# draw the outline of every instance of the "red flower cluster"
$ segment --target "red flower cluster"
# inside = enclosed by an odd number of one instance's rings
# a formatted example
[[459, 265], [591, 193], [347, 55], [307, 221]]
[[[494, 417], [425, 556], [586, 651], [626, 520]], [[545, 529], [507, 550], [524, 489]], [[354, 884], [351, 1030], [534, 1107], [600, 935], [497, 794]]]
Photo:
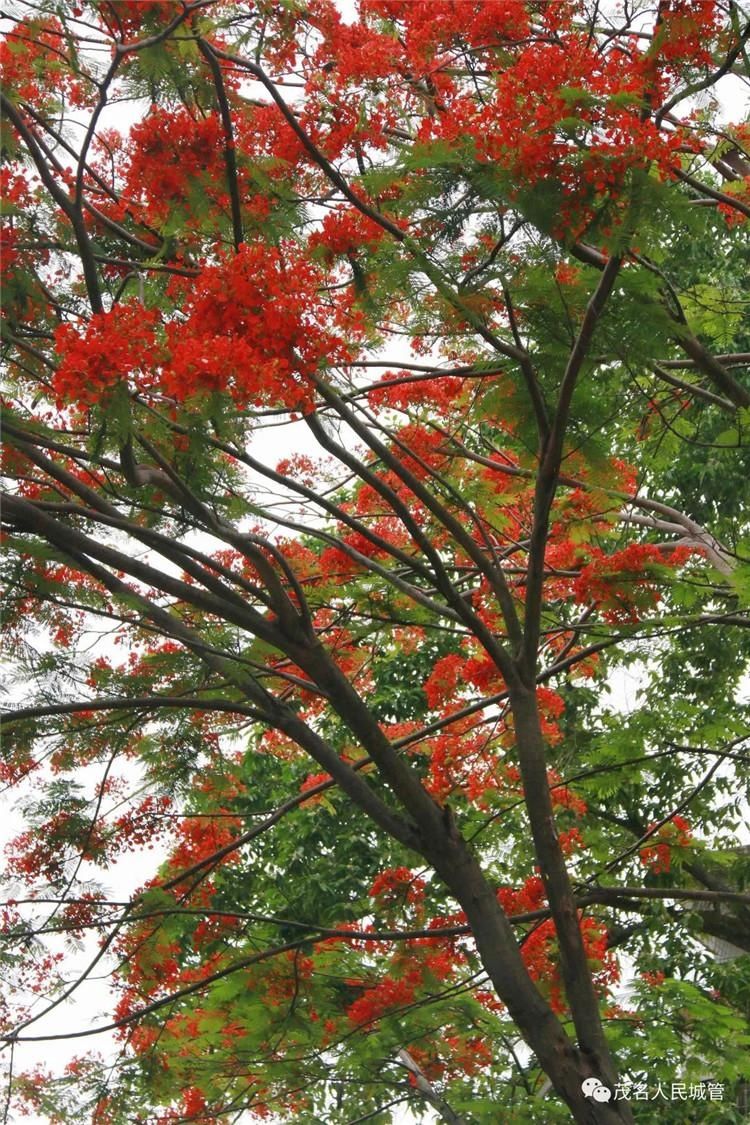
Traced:
[[563, 699], [556, 691], [539, 685], [536, 690], [537, 704], [540, 715], [540, 723], [543, 735], [550, 744], [558, 742], [562, 736], [557, 720], [561, 717], [565, 709], [565, 705]]
[[[169, 858], [168, 864], [171, 871], [179, 871], [212, 856], [235, 839], [241, 826], [240, 818], [224, 815], [220, 818], [202, 817], [185, 817], [178, 828], [178, 841]], [[237, 858], [230, 853], [228, 860]]]
[[109, 312], [93, 316], [81, 334], [70, 325], [60, 326], [55, 337], [61, 361], [53, 384], [61, 400], [90, 404], [122, 380], [132, 381], [139, 391], [163, 393], [179, 401], [208, 392], [226, 392], [242, 405], [284, 405], [291, 409], [309, 409], [314, 392], [309, 377], [325, 363], [344, 362], [351, 354], [336, 331], [329, 324], [330, 315], [316, 295], [321, 278], [317, 268], [288, 246], [283, 252], [260, 242], [243, 245], [237, 254], [205, 269], [191, 285], [182, 279], [171, 283], [177, 297], [182, 289], [182, 316], [157, 330], [161, 320], [157, 311], [134, 304], [117, 305]]
[[75, 68], [67, 63], [64, 56], [67, 46], [66, 36], [60, 21], [54, 18], [41, 18], [16, 22], [13, 28], [0, 43], [0, 71], [3, 75], [5, 89], [15, 97], [37, 106], [57, 102], [61, 96], [67, 96], [75, 104], [80, 104], [85, 96], [85, 83], [77, 77]]
[[[629, 170], [655, 163], [663, 175], [670, 175], [686, 135], [681, 127], [663, 131], [643, 108], [668, 98], [675, 82], [711, 66], [712, 51], [720, 31], [720, 14], [715, 0], [677, 0], [661, 6], [652, 44], [646, 50], [636, 38], [610, 42], [605, 49], [575, 28], [576, 5], [563, 3], [543, 5], [542, 21], [553, 32], [546, 41], [537, 37], [529, 44], [530, 6], [513, 0], [484, 3], [455, 3], [450, 0], [432, 0], [428, 3], [397, 0], [367, 0], [361, 6], [362, 17], [384, 17], [398, 22], [398, 40], [394, 39], [392, 71], [421, 75], [438, 111], [425, 112], [415, 95], [415, 107], [422, 116], [420, 141], [443, 140], [473, 147], [474, 157], [508, 173], [520, 192], [544, 181], [562, 187], [564, 202], [559, 208], [558, 237], [577, 236], [607, 206], [604, 235], [621, 220], [619, 197]], [[468, 48], [497, 72], [493, 93], [483, 104], [461, 90], [449, 74], [457, 53]], [[364, 55], [362, 28], [348, 34], [356, 38], [358, 55]], [[502, 68], [497, 68], [497, 48], [502, 45], [506, 50]], [[368, 70], [362, 63], [358, 76], [365, 79]], [[380, 55], [372, 32], [373, 57]], [[349, 72], [357, 69], [348, 52]]]
[[[535, 927], [525, 938], [522, 947], [523, 958], [530, 975], [547, 997], [554, 1011], [561, 1013], [566, 1010], [554, 922], [550, 919]], [[607, 931], [602, 923], [591, 917], [585, 917], [580, 920], [581, 931], [585, 952], [591, 968], [593, 980], [601, 994], [619, 979], [619, 967], [613, 953], [607, 949]]]
[[657, 32], [654, 48], [657, 59], [665, 61], [675, 73], [680, 73], [685, 64], [691, 68], [711, 67], [714, 63], [711, 48], [721, 27], [721, 14], [716, 0], [669, 0], [660, 6], [661, 25]]
[[436, 709], [449, 700], [453, 699], [459, 684], [463, 684], [462, 673], [466, 658], [459, 653], [451, 653], [441, 658], [436, 662], [430, 675], [423, 686], [424, 691], [430, 710]]
[[503, 757], [503, 743], [511, 739], [505, 717], [498, 718], [496, 730], [491, 735], [485, 730], [477, 730], [470, 717], [452, 724], [451, 729], [422, 743], [418, 751], [428, 757], [428, 771], [425, 783], [427, 789], [440, 802], [451, 794], [461, 795], [481, 808], [488, 808], [493, 793], [504, 792], [518, 793], [519, 772], [515, 766], [506, 762]]
[[200, 118], [183, 107], [165, 109], [154, 105], [149, 114], [131, 128], [126, 153], [119, 158], [126, 169], [122, 195], [141, 220], [160, 227], [179, 207], [191, 212], [196, 209], [196, 201], [191, 197], [203, 185], [221, 189], [221, 195], [226, 196], [226, 175], [223, 160], [223, 133], [219, 116], [214, 112]]
[[659, 602], [661, 595], [657, 585], [654, 567], [676, 567], [682, 564], [691, 553], [689, 548], [676, 548], [666, 556], [656, 545], [634, 543], [608, 556], [597, 547], [590, 550], [591, 561], [584, 567], [573, 584], [573, 595], [579, 603], [593, 604], [603, 610], [603, 617], [610, 622], [638, 622], [646, 610], [653, 608]]
[[98, 7], [103, 23], [111, 30], [126, 40], [136, 36], [139, 32], [158, 28], [174, 18], [182, 9], [182, 5], [175, 0], [100, 0]]
[[379, 905], [389, 907], [395, 905], [420, 905], [424, 897], [425, 882], [405, 866], [381, 872], [372, 883], [369, 893], [371, 897], [378, 899]]
[[[320, 772], [306, 776], [300, 786], [300, 793], [305, 792], [317, 788], [318, 785], [332, 781], [331, 775], [326, 772]], [[313, 795], [299, 807], [305, 808], [320, 803], [324, 800], [324, 793]]]
[[340, 337], [328, 328], [327, 315], [316, 293], [322, 280], [316, 267], [289, 246], [283, 252], [260, 242], [241, 246], [240, 252], [218, 265], [207, 267], [185, 297], [183, 308], [184, 321], [170, 323], [166, 330], [169, 357], [162, 380], [165, 391], [180, 399], [205, 390], [227, 391], [242, 405], [284, 405], [292, 409], [308, 409], [314, 393], [308, 377], [325, 362], [336, 363], [351, 358]]
[[172, 804], [171, 798], [165, 795], [158, 796], [148, 795], [133, 808], [119, 817], [114, 824], [115, 834], [113, 842], [117, 851], [129, 851], [139, 847], [145, 847], [151, 851], [171, 825], [171, 819], [166, 815]]
[[320, 250], [324, 259], [329, 262], [338, 257], [346, 257], [361, 250], [375, 247], [386, 237], [383, 228], [354, 208], [342, 208], [325, 216], [320, 229], [311, 236], [308, 244], [311, 251]]
[[102, 394], [123, 381], [134, 379], [147, 388], [154, 380], [154, 371], [144, 369], [144, 361], [154, 356], [156, 349], [156, 326], [159, 318], [156, 311], [143, 308], [140, 304], [116, 305], [110, 312], [94, 315], [80, 335], [70, 324], [62, 324], [55, 333], [56, 346], [61, 361], [54, 378], [54, 389], [61, 401], [91, 405], [100, 400]]
[[569, 810], [577, 817], [583, 817], [587, 811], [587, 806], [584, 800], [573, 793], [569, 787], [560, 784], [559, 774], [554, 770], [548, 770], [548, 777], [552, 802], [555, 806]]
[[375, 408], [381, 407], [408, 408], [423, 403], [428, 403], [439, 411], [443, 409], [448, 409], [462, 393], [465, 381], [459, 377], [438, 375], [430, 378], [416, 378], [408, 372], [389, 371], [385, 373], [379, 383], [368, 393], [368, 403]]
[[[408, 1045], [408, 1052], [429, 1081], [445, 1080], [455, 1077], [464, 1077], [485, 1073], [487, 1068], [492, 1062], [492, 1046], [488, 1040], [475, 1035], [458, 1034], [453, 1028], [442, 1028], [440, 1036], [428, 1045]], [[415, 1074], [409, 1074], [409, 1082], [415, 1086], [417, 1081]]]
[[526, 879], [522, 887], [517, 889], [505, 887], [498, 889], [497, 898], [507, 915], [513, 916], [530, 912], [540, 909], [545, 902], [546, 894], [543, 881], [539, 875], [533, 875]]
[[[659, 828], [652, 838], [655, 842], [641, 849], [640, 854], [641, 862], [655, 874], [666, 873], [670, 871], [672, 860], [674, 856], [673, 849], [682, 849], [690, 847], [692, 843], [692, 834], [689, 822], [684, 818], [675, 814], [671, 819]], [[651, 824], [649, 830], [653, 829], [655, 825]]]
[[[416, 939], [408, 942], [392, 956], [385, 975], [375, 983], [365, 987], [361, 995], [346, 1010], [348, 1020], [357, 1025], [373, 1023], [389, 1012], [414, 1003], [425, 989], [434, 991], [435, 978], [441, 982], [446, 981], [455, 971], [457, 966], [465, 964], [465, 956], [452, 938], [429, 937]], [[360, 980], [348, 982], [354, 986], [361, 987], [366, 983]]]
[[417, 986], [421, 981], [421, 972], [411, 972], [405, 977], [398, 979], [387, 977], [373, 987], [368, 989], [347, 1008], [347, 1016], [351, 1023], [357, 1025], [366, 1025], [374, 1022], [390, 1011], [411, 1005], [416, 997]]
[[515, 0], [493, 0], [492, 4], [481, 0], [361, 0], [360, 9], [363, 16], [377, 16], [403, 24], [402, 30], [408, 61], [421, 68], [440, 61], [437, 53], [449, 50], [459, 38], [474, 47], [494, 45], [524, 38], [529, 32], [529, 17], [526, 5]]

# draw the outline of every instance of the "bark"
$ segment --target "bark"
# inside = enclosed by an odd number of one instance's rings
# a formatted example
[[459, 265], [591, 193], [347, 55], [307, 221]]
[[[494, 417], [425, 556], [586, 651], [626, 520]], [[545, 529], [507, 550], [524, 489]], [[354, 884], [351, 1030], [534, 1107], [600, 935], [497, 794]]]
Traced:
[[595, 1077], [614, 1090], [616, 1074], [607, 1054], [575, 1045], [528, 975], [507, 919], [480, 867], [462, 839], [444, 832], [442, 837], [424, 848], [424, 853], [460, 904], [466, 914], [483, 964], [497, 992], [548, 1076], [555, 1090], [568, 1106], [575, 1121], [585, 1125], [623, 1125], [633, 1120], [627, 1101], [599, 1103], [585, 1096], [581, 1087], [586, 1078]]
[[620, 1125], [633, 1121], [627, 1102], [598, 1103], [585, 1096], [580, 1086], [586, 1077], [595, 1077], [613, 1090], [618, 1078], [601, 1028], [598, 1006], [578, 924], [577, 909], [554, 828], [545, 757], [534, 690], [511, 693], [517, 695], [516, 730], [534, 840], [560, 940], [566, 988], [580, 1045], [575, 1045], [529, 975], [509, 921], [479, 863], [458, 830], [449, 809], [440, 806], [425, 790], [414, 771], [394, 750], [364, 702], [323, 650], [318, 648], [314, 662], [302, 652], [294, 656], [326, 693], [340, 716], [370, 754], [416, 828], [416, 849], [432, 866], [465, 912], [483, 965], [495, 989], [560, 1096], [567, 1104], [577, 1122], [601, 1125]]

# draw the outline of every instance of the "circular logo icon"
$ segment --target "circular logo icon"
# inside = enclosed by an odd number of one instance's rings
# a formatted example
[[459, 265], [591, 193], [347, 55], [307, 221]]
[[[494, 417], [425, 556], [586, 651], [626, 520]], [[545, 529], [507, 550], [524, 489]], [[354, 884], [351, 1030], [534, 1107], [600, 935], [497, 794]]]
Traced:
[[612, 1091], [597, 1078], [593, 1077], [589, 1077], [582, 1082], [581, 1087], [582, 1091], [586, 1097], [589, 1097], [598, 1102], [608, 1102], [612, 1097]]

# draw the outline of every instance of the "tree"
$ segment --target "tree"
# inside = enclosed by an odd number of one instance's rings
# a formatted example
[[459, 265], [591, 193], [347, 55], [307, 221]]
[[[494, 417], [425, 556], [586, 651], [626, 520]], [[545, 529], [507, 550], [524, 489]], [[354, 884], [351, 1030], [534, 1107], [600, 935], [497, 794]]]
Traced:
[[[664, 1120], [737, 1120], [750, 1036], [748, 956], [722, 968], [700, 942], [719, 937], [750, 953], [748, 870], [739, 824], [747, 793], [748, 529], [748, 214], [748, 127], [721, 122], [719, 92], [747, 74], [748, 15], [732, 0], [666, 0], [615, 7], [581, 0], [361, 0], [349, 23], [330, 0], [102, 0], [19, 4], [3, 44], [3, 93], [6, 635], [18, 682], [4, 714], [4, 781], [20, 793], [28, 827], [11, 842], [3, 934], [5, 1045], [115, 1031], [115, 1061], [84, 1051], [60, 1077], [13, 1074], [10, 1097], [58, 1122], [392, 1121], [401, 1105], [423, 1120], [622, 1122]], [[111, 974], [111, 1009], [95, 1027], [36, 1025], [103, 969]], [[106, 889], [117, 860], [157, 846], [152, 876], [125, 902]], [[72, 975], [67, 951], [85, 938], [91, 963]], [[638, 696], [624, 709], [619, 684], [635, 676]]]

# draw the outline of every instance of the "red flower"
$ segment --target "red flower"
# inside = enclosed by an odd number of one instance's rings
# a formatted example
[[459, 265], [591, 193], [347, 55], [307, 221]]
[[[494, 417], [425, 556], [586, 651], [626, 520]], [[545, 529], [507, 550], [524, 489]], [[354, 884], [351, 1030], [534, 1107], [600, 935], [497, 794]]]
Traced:
[[[641, 862], [655, 874], [669, 872], [673, 857], [673, 849], [680, 849], [689, 848], [692, 843], [692, 834], [689, 822], [679, 815], [674, 815], [670, 820], [660, 826], [651, 838], [654, 842], [641, 849], [640, 854]], [[655, 828], [655, 824], [650, 824], [649, 831]]]

